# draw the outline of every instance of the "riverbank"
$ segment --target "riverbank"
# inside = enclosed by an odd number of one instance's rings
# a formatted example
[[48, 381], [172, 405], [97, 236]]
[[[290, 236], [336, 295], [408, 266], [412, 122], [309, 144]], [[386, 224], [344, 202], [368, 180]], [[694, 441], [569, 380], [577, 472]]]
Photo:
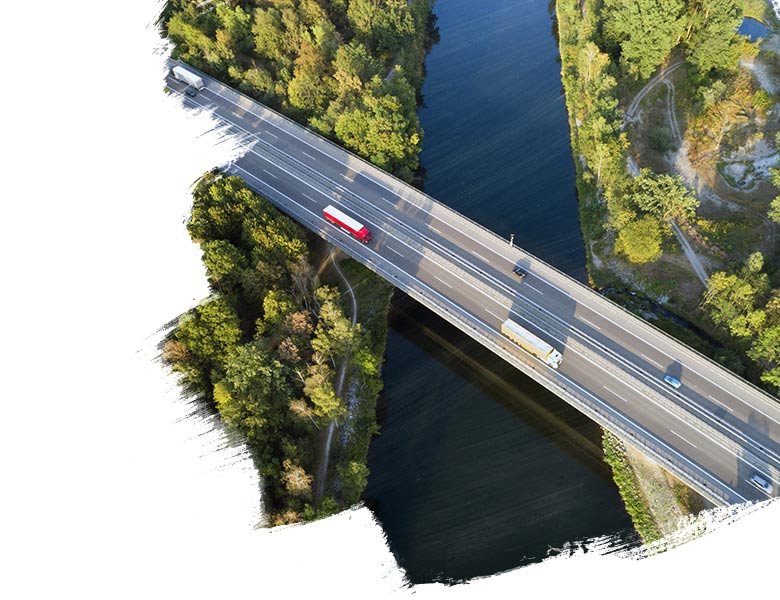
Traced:
[[[324, 470], [321, 496], [326, 504], [342, 510], [359, 503], [370, 473], [367, 465], [370, 442], [380, 432], [376, 410], [377, 400], [382, 388], [381, 367], [386, 348], [388, 328], [388, 315], [394, 287], [383, 279], [357, 262], [336, 250], [330, 252], [330, 260], [324, 261], [320, 276], [325, 283], [339, 287], [344, 295], [348, 293], [345, 287], [349, 287], [357, 310], [352, 319], [368, 334], [370, 342], [366, 349], [373, 357], [378, 370], [368, 375], [350, 370], [343, 386], [347, 412], [342, 420], [335, 422], [330, 445], [326, 440], [326, 435], [320, 436], [317, 460], [329, 467]], [[313, 246], [328, 246], [322, 240], [314, 239]], [[322, 503], [316, 498], [317, 506]]]
[[[230, 428], [246, 439], [262, 477], [268, 525], [277, 525], [323, 517], [358, 503], [369, 474], [366, 459], [370, 438], [377, 433], [375, 402], [382, 385], [379, 368], [384, 354], [391, 287], [367, 269], [349, 261], [342, 266], [346, 281], [331, 262], [329, 247], [300, 228], [233, 178], [211, 173], [197, 186], [189, 228], [193, 241], [200, 244], [213, 295], [188, 315], [184, 315], [162, 351], [187, 390], [200, 394], [207, 408], [217, 411]], [[173, 55], [274, 108], [407, 181], [417, 180], [422, 134], [416, 112], [424, 76], [424, 57], [437, 38], [431, 0], [367, 7], [357, 4], [307, 2], [273, 5], [263, 2], [198, 6], [169, 2], [159, 22], [174, 46]], [[357, 313], [347, 317], [341, 295], [352, 287]], [[271, 237], [288, 247], [275, 251], [265, 247]], [[235, 221], [236, 215], [251, 218], [248, 224]]]
[[[626, 133], [621, 106], [629, 106], [626, 97], [653, 103], [657, 97], [651, 94], [645, 99], [646, 90], [622, 77], [624, 73], [598, 45], [602, 24], [597, 4], [588, 0], [558, 0], [556, 4], [563, 83], [569, 115], [572, 151], [577, 172], [577, 188], [580, 205], [580, 221], [586, 248], [589, 280], [593, 287], [637, 290], [626, 297], [632, 310], [643, 294], [655, 302], [668, 307], [673, 296], [672, 310], [702, 325], [694, 313], [703, 290], [701, 284], [690, 286], [695, 279], [693, 267], [675, 256], [680, 252], [657, 224], [653, 213], [630, 204], [630, 191], [640, 173], [635, 163], [645, 166], [632, 137]], [[705, 506], [699, 497], [672, 480], [671, 476], [642, 458], [641, 454], [606, 433], [604, 440], [605, 459], [613, 469], [614, 478], [637, 530], [646, 543], [671, 532], [682, 515], [695, 513]], [[655, 324], [675, 335], [684, 332], [686, 342], [713, 357], [715, 349], [688, 328], [680, 327], [679, 320], [639, 310], [640, 316], [653, 318]], [[661, 154], [672, 141], [677, 128], [673, 104], [665, 109], [664, 116], [671, 116], [669, 140], [657, 138], [653, 143]], [[665, 98], [674, 98], [674, 87], [660, 86]], [[628, 108], [626, 120], [633, 121], [636, 108]], [[662, 132], [656, 121], [649, 126], [659, 137]], [[691, 214], [679, 212], [681, 222], [690, 222]], [[662, 180], [648, 172], [646, 181]]]
[[[247, 444], [261, 476], [266, 525], [272, 526], [316, 519], [355, 505], [366, 483], [368, 442], [377, 429], [374, 406], [381, 386], [379, 367], [384, 353], [387, 308], [392, 287], [377, 280], [377, 276], [357, 265], [349, 267], [363, 324], [346, 314], [344, 294], [330, 277], [324, 283], [319, 275], [332, 256], [327, 245], [275, 208], [270, 202], [249, 190], [240, 178], [215, 172], [205, 175], [193, 190], [193, 208], [187, 227], [193, 241], [201, 248], [212, 295], [182, 317], [162, 346], [162, 357], [179, 377], [184, 390], [196, 398], [201, 409], [220, 416], [230, 433]], [[315, 472], [315, 466], [322, 462], [317, 450], [322, 431], [339, 421], [343, 432], [333, 469]], [[315, 490], [327, 490], [325, 496]]]

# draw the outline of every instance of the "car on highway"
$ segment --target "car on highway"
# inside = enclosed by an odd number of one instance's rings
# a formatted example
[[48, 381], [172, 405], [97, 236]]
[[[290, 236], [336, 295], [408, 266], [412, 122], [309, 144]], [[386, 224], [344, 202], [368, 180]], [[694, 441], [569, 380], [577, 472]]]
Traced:
[[197, 95], [197, 91], [191, 87], [187, 87], [184, 91], [185, 94], [190, 97], [194, 97]]
[[673, 377], [670, 375], [665, 375], [663, 379], [666, 384], [667, 382], [667, 384], [675, 389], [679, 389], [681, 386], [681, 382], [677, 379]]
[[513, 269], [513, 273], [522, 281], [525, 277], [527, 275], [527, 271], [522, 268], [516, 265]]
[[760, 475], [755, 473], [750, 477], [750, 482], [757, 487], [762, 490], [769, 494], [772, 492], [772, 486], [770, 482]]

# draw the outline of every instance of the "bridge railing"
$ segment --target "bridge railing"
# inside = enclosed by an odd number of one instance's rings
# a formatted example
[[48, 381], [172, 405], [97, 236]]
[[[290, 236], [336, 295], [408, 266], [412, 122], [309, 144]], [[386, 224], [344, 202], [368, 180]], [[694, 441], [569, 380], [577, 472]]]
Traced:
[[[201, 75], [210, 81], [223, 92], [227, 92], [245, 100], [271, 113], [278, 119], [292, 126], [301, 128], [337, 153], [345, 153], [361, 163], [366, 170], [370, 170], [376, 179], [390, 182], [398, 187], [440, 207], [450, 214], [478, 230], [496, 242], [507, 244], [506, 240], [477, 222], [462, 214], [457, 212], [397, 177], [380, 169], [361, 157], [327, 139], [305, 125], [298, 123], [252, 98], [216, 80], [186, 63], [178, 60], [172, 60], [168, 62], [179, 64]], [[514, 250], [550, 270], [568, 282], [577, 286], [583, 291], [593, 295], [602, 303], [637, 321], [642, 326], [650, 330], [655, 334], [674, 342], [691, 355], [719, 369], [725, 369], [720, 364], [680, 341], [616, 303], [602, 296], [587, 286], [539, 258], [516, 246], [511, 246]], [[748, 381], [735, 376], [737, 382], [766, 401], [777, 405], [779, 400]], [[774, 3], [780, 3], [780, 0], [773, 0]]]
[[[516, 355], [506, 350], [503, 338], [487, 334], [479, 327], [445, 304], [413, 285], [397, 285], [411, 296], [509, 362], [529, 376], [552, 391], [556, 391], [559, 396], [625, 442], [637, 448], [655, 460], [666, 469], [693, 487], [703, 496], [715, 504], [728, 505], [735, 501], [712, 482], [719, 483], [714, 477], [704, 477], [700, 472], [681, 463], [680, 456], [676, 456], [661, 444], [654, 442], [646, 436], [631, 429], [606, 405], [599, 406], [597, 402], [580, 391], [558, 380], [548, 377], [543, 370], [537, 369], [534, 365], [518, 359]], [[393, 281], [393, 275], [384, 271], [381, 265], [370, 265], [370, 268], [382, 276]]]
[[[666, 468], [694, 485], [700, 493], [717, 504], [730, 504], [728, 497], [708, 483], [699, 473], [675, 461], [671, 453], [659, 445], [625, 427], [605, 404], [603, 410], [583, 394], [558, 380], [549, 379], [544, 373], [505, 350], [495, 336], [487, 335], [478, 327], [423, 290], [404, 282], [403, 278], [390, 272], [382, 264], [369, 260], [366, 266], [430, 308], [440, 316], [510, 362], [529, 376], [550, 389], [598, 423], [628, 443], [637, 447], [656, 460]], [[391, 174], [385, 172], [351, 152], [339, 146], [303, 125], [299, 124], [248, 96], [227, 86], [181, 61], [169, 61], [179, 64], [203, 76], [223, 93], [229, 93], [239, 99], [243, 99], [273, 114], [275, 118], [293, 126], [301, 128], [335, 151], [346, 154], [359, 161], [365, 170], [371, 171], [375, 179], [390, 183], [431, 203], [482, 233], [495, 242], [506, 245], [508, 241], [466, 216], [457, 212]], [[638, 321], [657, 334], [676, 342], [689, 352], [718, 367], [723, 368], [707, 357], [673, 338], [653, 325], [641, 319], [621, 306], [596, 293], [590, 288], [537, 257], [516, 246], [511, 247], [518, 255], [529, 258], [608, 305]], [[365, 259], [354, 254], [349, 246], [322, 227], [320, 223], [308, 222], [310, 228], [357, 260], [365, 264]], [[748, 386], [769, 400], [775, 400], [759, 388], [741, 379], [742, 384]]]

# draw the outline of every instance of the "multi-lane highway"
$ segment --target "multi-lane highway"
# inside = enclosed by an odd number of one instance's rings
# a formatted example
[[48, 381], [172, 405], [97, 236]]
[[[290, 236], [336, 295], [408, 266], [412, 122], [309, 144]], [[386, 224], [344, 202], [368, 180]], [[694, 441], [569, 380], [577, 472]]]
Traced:
[[[249, 185], [295, 219], [393, 283], [623, 439], [630, 442], [717, 505], [779, 496], [780, 478], [780, 402], [540, 260], [415, 189], [274, 112], [203, 74], [206, 87], [191, 98], [182, 94], [185, 84], [168, 77], [168, 88], [180, 95], [186, 107], [205, 109], [243, 141], [248, 151], [223, 169], [244, 178]], [[564, 360], [557, 371], [531, 356], [500, 334], [499, 327], [506, 317], [516, 321], [561, 351]], [[373, 239], [367, 246], [325, 220], [321, 210], [330, 203], [370, 228]], [[518, 265], [529, 273], [522, 281], [511, 272]], [[664, 382], [665, 374], [680, 380], [678, 390]], [[758, 475], [772, 487], [768, 491], [750, 480]]]

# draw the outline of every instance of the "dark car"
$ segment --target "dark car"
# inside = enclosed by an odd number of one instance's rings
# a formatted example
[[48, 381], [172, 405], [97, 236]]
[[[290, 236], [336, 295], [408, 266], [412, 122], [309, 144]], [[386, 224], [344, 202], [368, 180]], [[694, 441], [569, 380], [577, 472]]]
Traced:
[[521, 280], [524, 279], [527, 274], [527, 271], [522, 268], [516, 265], [513, 269], [513, 273], [521, 279]]
[[184, 90], [185, 94], [190, 97], [194, 97], [197, 95], [197, 91], [194, 89], [189, 87]]

